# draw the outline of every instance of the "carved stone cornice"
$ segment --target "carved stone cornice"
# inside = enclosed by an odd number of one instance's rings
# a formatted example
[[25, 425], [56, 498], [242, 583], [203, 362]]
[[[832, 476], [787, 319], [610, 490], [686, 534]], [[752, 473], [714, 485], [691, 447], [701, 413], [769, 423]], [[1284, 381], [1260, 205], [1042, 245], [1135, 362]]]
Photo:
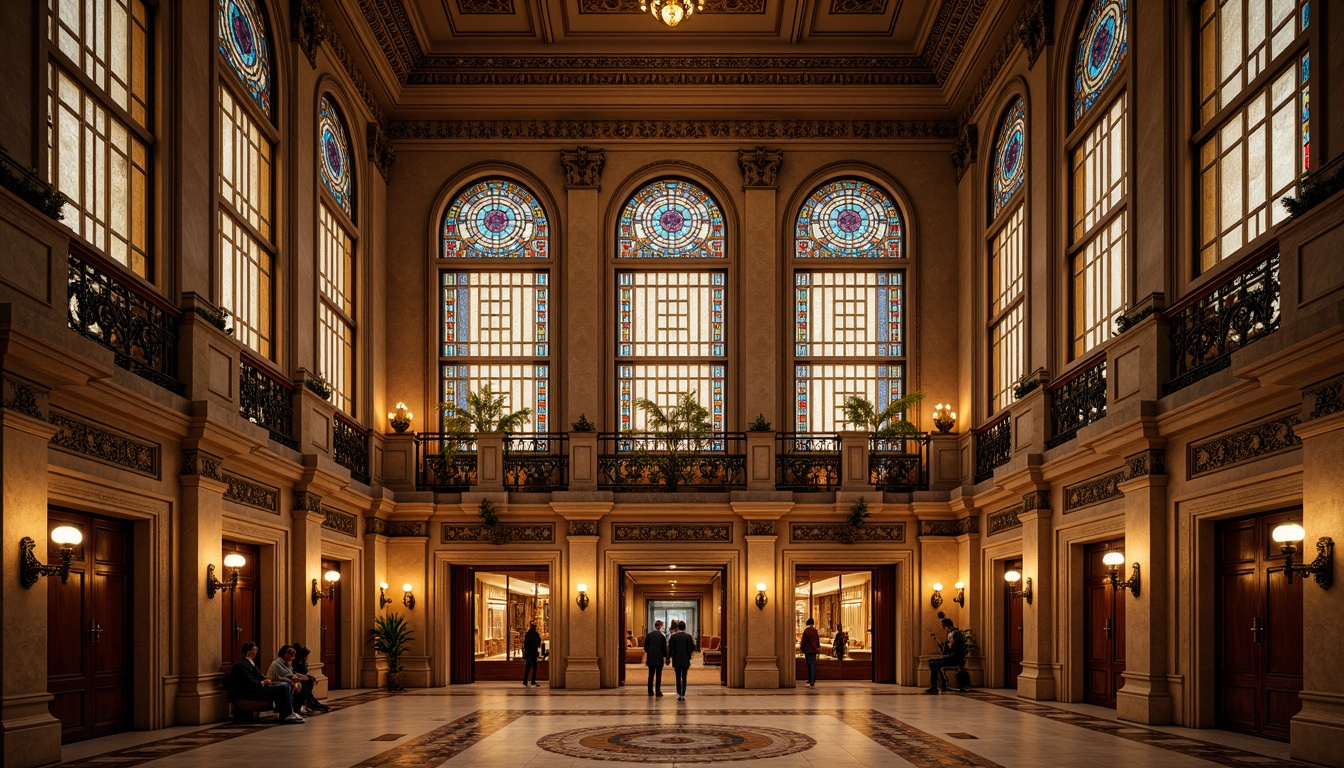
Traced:
[[374, 518], [365, 518], [365, 527], [364, 529], [365, 535], [375, 535], [388, 536], [389, 521], [384, 518], [372, 517]]
[[928, 520], [920, 521], [920, 536], [939, 537], [956, 537], [968, 534], [979, 533], [979, 518], [972, 516], [955, 520]]
[[583, 145], [574, 150], [560, 150], [560, 161], [565, 173], [566, 187], [570, 189], [583, 188], [595, 188], [599, 186], [601, 173], [605, 160], [604, 150], [599, 149], [591, 150]]
[[954, 168], [954, 180], [959, 183], [961, 179], [972, 164], [977, 161], [978, 149], [978, 127], [974, 124], [968, 124], [961, 132], [956, 139], [949, 155], [950, 160]]
[[35, 383], [4, 370], [0, 375], [0, 408], [22, 414], [40, 420], [45, 420], [43, 413], [47, 405], [48, 390]]
[[499, 523], [492, 527], [493, 531], [481, 525], [457, 524], [443, 523], [441, 530], [441, 543], [473, 543], [486, 542], [498, 544], [509, 543], [554, 543], [554, 524], [527, 524]]
[[775, 521], [767, 520], [752, 520], [747, 522], [746, 536], [776, 536], [776, 526]]
[[159, 475], [160, 446], [155, 443], [140, 440], [75, 419], [59, 411], [53, 409], [46, 420], [57, 429], [50, 441], [50, 445], [65, 452], [83, 455], [88, 458], [157, 479]]
[[1312, 405], [1307, 420], [1312, 420], [1324, 417], [1344, 410], [1344, 379], [1339, 379], [1324, 385], [1305, 390], [1306, 396], [1311, 399]]
[[903, 543], [905, 539], [905, 523], [883, 524], [869, 523], [857, 528], [847, 523], [791, 523], [790, 528], [790, 541], [796, 543], [834, 542], [850, 544], [857, 543]]
[[1130, 478], [1130, 470], [1127, 466], [1118, 470], [1071, 485], [1064, 488], [1065, 501], [1064, 506], [1064, 513], [1069, 513], [1081, 508], [1101, 503], [1110, 499], [1122, 497], [1123, 493], [1118, 485]]
[[1008, 530], [1020, 528], [1022, 524], [1020, 517], [1024, 510], [1024, 503], [989, 514], [987, 518], [988, 535], [993, 535]]
[[[1052, 44], [1053, 0], [1035, 0], [1021, 12], [985, 68], [965, 104], [957, 120], [958, 127], [968, 124], [1004, 69], [1011, 55], [1020, 42], [1027, 47], [1030, 68], [1046, 45]], [[1042, 38], [1038, 25], [1045, 24]], [[1024, 33], [1031, 35], [1031, 42], [1024, 38]]]
[[1298, 414], [1286, 414], [1281, 417], [1240, 429], [1206, 440], [1192, 442], [1187, 449], [1188, 476], [1192, 478], [1293, 449], [1301, 446], [1301, 440], [1293, 430], [1302, 420]]
[[987, 0], [952, 0], [940, 4], [921, 58], [931, 70], [938, 84], [946, 81], [965, 48], [973, 31], [987, 4]]
[[776, 140], [781, 139], [940, 140], [953, 139], [957, 133], [951, 121], [823, 120], [780, 120], [428, 120], [394, 121], [389, 125], [389, 136], [394, 140], [595, 140], [609, 141], [632, 140]]
[[308, 491], [294, 491], [292, 510], [308, 512], [321, 515], [323, 511], [322, 504], [322, 497], [318, 494]]
[[279, 488], [259, 483], [225, 472], [221, 477], [227, 485], [223, 498], [248, 506], [279, 514]]
[[220, 471], [223, 460], [222, 458], [198, 449], [183, 449], [182, 454], [182, 460], [180, 475], [185, 476], [200, 476], [221, 481], [225, 479]]
[[357, 516], [339, 511], [328, 507], [321, 507], [321, 513], [324, 517], [321, 527], [330, 530], [353, 537], [357, 536]]
[[776, 149], [768, 149], [763, 146], [758, 146], [751, 150], [743, 149], [738, 151], [738, 162], [743, 175], [743, 187], [748, 188], [774, 188], [776, 184], [776, 178], [782, 164], [782, 150]]
[[331, 22], [317, 0], [291, 0], [290, 5], [291, 27], [291, 39], [297, 42], [308, 60], [311, 67], [316, 68], [317, 52], [323, 42], [331, 36]]
[[386, 182], [390, 178], [390, 173], [396, 158], [396, 153], [387, 132], [381, 124], [374, 122], [369, 122], [366, 127], [366, 135], [367, 149], [369, 157]]
[[568, 522], [568, 536], [573, 537], [597, 537], [599, 534], [597, 521], [591, 520], [572, 520]]
[[386, 126], [387, 119], [372, 89], [359, 66], [349, 51], [340, 35], [332, 28], [326, 40], [336, 59], [340, 63], [360, 97], [369, 111], [375, 122]]
[[628, 542], [692, 543], [730, 543], [732, 539], [732, 525], [726, 524], [688, 523], [690, 524], [613, 524], [612, 529], [612, 541], [617, 543]]

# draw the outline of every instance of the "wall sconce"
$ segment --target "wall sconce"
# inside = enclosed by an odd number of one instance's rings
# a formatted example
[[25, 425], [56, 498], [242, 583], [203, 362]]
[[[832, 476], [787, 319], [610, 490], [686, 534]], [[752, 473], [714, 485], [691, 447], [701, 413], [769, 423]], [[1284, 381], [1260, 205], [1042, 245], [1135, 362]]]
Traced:
[[768, 603], [768, 598], [765, 593], [766, 587], [766, 583], [758, 583], [757, 585], [758, 593], [755, 600], [755, 603], [758, 609], [763, 611]]
[[582, 583], [577, 585], [578, 595], [576, 602], [581, 611], [585, 611], [588, 606], [590, 601], [587, 592], [587, 585]]
[[60, 545], [61, 565], [41, 564], [34, 555], [36, 543], [31, 537], [23, 537], [20, 542], [20, 582], [26, 588], [31, 588], [42, 576], [59, 576], [63, 585], [67, 583], [75, 547], [82, 542], [82, 533], [72, 526], [58, 526], [50, 532], [52, 541]]
[[944, 600], [941, 594], [943, 583], [933, 583], [933, 592], [930, 601], [931, 606], [935, 609], [939, 608], [943, 604]]
[[386, 605], [390, 604], [394, 601], [386, 596], [386, 591], [389, 586], [387, 582], [380, 582], [380, 589], [379, 606], [381, 611]]
[[1033, 592], [1032, 579], [1029, 577], [1025, 579], [1025, 587], [1019, 590], [1016, 585], [1022, 578], [1021, 574], [1015, 570], [1009, 570], [1004, 574], [1004, 578], [1008, 586], [1008, 593], [1010, 598], [1015, 598], [1022, 597], [1029, 606], [1033, 600]]
[[207, 598], [212, 600], [217, 592], [230, 591], [236, 587], [239, 579], [239, 571], [246, 563], [245, 557], [238, 553], [231, 553], [224, 558], [223, 565], [231, 571], [227, 581], [220, 581], [215, 575], [215, 567], [212, 563], [207, 566]]
[[402, 588], [403, 590], [403, 605], [407, 607], [409, 611], [414, 609], [415, 602], [415, 598], [412, 591], [412, 585], [409, 583], [405, 583]]
[[1116, 551], [1110, 551], [1103, 556], [1103, 563], [1108, 567], [1109, 579], [1114, 591], [1127, 588], [1135, 598], [1140, 595], [1140, 566], [1136, 561], [1132, 566], [1132, 576], [1126, 581], [1119, 581], [1119, 568], [1126, 561], [1123, 553]]
[[954, 584], [954, 587], [958, 590], [958, 594], [951, 600], [963, 608], [965, 607], [964, 583], [959, 581]]
[[388, 417], [390, 424], [395, 432], [399, 434], [403, 433], [409, 428], [413, 418], [413, 414], [408, 410], [403, 402], [397, 402], [395, 412], [389, 412]]
[[319, 590], [318, 585], [318, 579], [314, 578], [312, 581], [312, 593], [311, 597], [313, 605], [317, 605], [320, 599], [334, 599], [336, 592], [336, 585], [340, 578], [340, 573], [335, 570], [328, 570], [324, 576], [325, 581], [328, 585], [326, 590]]
[[936, 404], [933, 418], [935, 427], [943, 434], [947, 434], [954, 428], [957, 416], [955, 412], [951, 410], [951, 404]]
[[1279, 544], [1285, 561], [1285, 576], [1290, 584], [1295, 573], [1304, 576], [1314, 575], [1316, 583], [1324, 589], [1331, 588], [1333, 581], [1333, 540], [1329, 537], [1319, 537], [1316, 546], [1318, 554], [1314, 561], [1310, 564], [1295, 562], [1294, 556], [1297, 552], [1296, 542], [1301, 542], [1305, 537], [1305, 531], [1300, 524], [1290, 523], [1276, 526], [1271, 533], [1272, 539]]

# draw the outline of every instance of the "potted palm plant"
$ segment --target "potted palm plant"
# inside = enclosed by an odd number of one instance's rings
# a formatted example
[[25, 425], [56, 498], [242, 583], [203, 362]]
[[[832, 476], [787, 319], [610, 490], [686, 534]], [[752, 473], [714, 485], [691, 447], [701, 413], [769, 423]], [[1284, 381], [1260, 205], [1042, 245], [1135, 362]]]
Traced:
[[856, 396], [847, 397], [842, 406], [846, 418], [853, 430], [870, 432], [876, 437], [888, 439], [906, 437], [918, 437], [921, 433], [913, 422], [906, 419], [904, 415], [920, 402], [924, 396], [924, 392], [915, 392], [892, 401], [878, 413], [870, 400]]
[[375, 652], [384, 654], [388, 661], [387, 687], [389, 691], [400, 691], [404, 689], [401, 683], [402, 671], [400, 659], [403, 654], [409, 651], [410, 642], [413, 638], [413, 633], [406, 619], [400, 614], [395, 612], [382, 616], [376, 617], [373, 626], [369, 631], [369, 642]]
[[649, 457], [649, 462], [659, 475], [663, 484], [669, 491], [676, 490], [678, 485], [691, 479], [696, 455], [712, 432], [708, 411], [698, 400], [695, 392], [678, 393], [676, 404], [665, 408], [646, 398], [637, 399], [635, 404], [645, 415], [645, 429], [651, 433], [656, 450]]
[[471, 441], [474, 434], [517, 432], [530, 421], [532, 410], [527, 407], [511, 412], [505, 413], [506, 397], [504, 393], [495, 394], [491, 385], [487, 383], [481, 389], [469, 392], [466, 399], [466, 408], [451, 402], [440, 403], [438, 407], [444, 413], [443, 434], [439, 455], [446, 476], [454, 474], [454, 460], [458, 447]]

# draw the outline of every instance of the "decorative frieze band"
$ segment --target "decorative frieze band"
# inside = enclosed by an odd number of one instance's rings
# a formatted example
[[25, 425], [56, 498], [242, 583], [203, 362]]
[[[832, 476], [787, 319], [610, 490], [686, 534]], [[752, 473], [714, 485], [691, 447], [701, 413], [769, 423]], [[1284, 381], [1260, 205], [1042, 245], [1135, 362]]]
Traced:
[[602, 141], [637, 140], [768, 140], [794, 139], [869, 140], [942, 140], [956, 137], [954, 124], [948, 121], [821, 120], [779, 120], [425, 120], [392, 122], [388, 130], [393, 140], [579, 140]]
[[1019, 517], [1025, 510], [1025, 504], [1020, 504], [1006, 509], [991, 513], [987, 517], [988, 534], [993, 535], [1005, 531], [1019, 528], [1023, 525]]
[[595, 188], [599, 186], [601, 173], [605, 160], [604, 150], [599, 149], [591, 150], [586, 147], [581, 146], [574, 150], [560, 150], [560, 160], [566, 176], [566, 187], [571, 189], [582, 188]]
[[357, 536], [357, 516], [339, 511], [328, 507], [322, 507], [321, 510], [324, 517], [322, 528], [329, 529], [353, 537]]
[[279, 488], [259, 483], [225, 472], [221, 477], [227, 485], [223, 498], [234, 502], [279, 514]]
[[8, 372], [0, 372], [0, 408], [23, 414], [39, 420], [44, 420], [43, 411], [46, 404], [47, 391], [34, 383]]
[[389, 538], [397, 538], [428, 537], [429, 531], [427, 521], [388, 520], [380, 518], [365, 518], [365, 534], [383, 535]]
[[776, 536], [776, 521], [764, 520], [747, 521], [747, 528], [746, 535], [751, 536]]
[[1125, 467], [1107, 474], [1099, 476], [1065, 487], [1064, 491], [1065, 497], [1064, 513], [1069, 513], [1082, 508], [1123, 496], [1123, 492], [1119, 488], [1119, 484], [1129, 479], [1129, 468]]
[[291, 0], [290, 6], [291, 22], [291, 39], [297, 42], [312, 67], [316, 68], [316, 56], [322, 42], [331, 37], [331, 24], [317, 0]]
[[441, 542], [445, 544], [452, 543], [477, 543], [481, 542], [500, 543], [554, 543], [555, 535], [553, 524], [512, 524], [498, 523], [490, 529], [482, 525], [453, 524], [443, 523], [441, 531]]
[[597, 521], [593, 520], [576, 520], [568, 522], [568, 536], [575, 537], [573, 536], [595, 537], [599, 535]]
[[1041, 510], [1051, 511], [1051, 497], [1049, 489], [1039, 489], [1024, 494], [1022, 498], [1023, 502], [1021, 506], [1023, 512]]
[[758, 146], [752, 150], [739, 150], [739, 165], [743, 175], [743, 183], [746, 188], [775, 188], [777, 176], [782, 164], [782, 150], [776, 149], [768, 149], [763, 146]]
[[1339, 379], [1327, 384], [1307, 390], [1306, 395], [1312, 400], [1312, 406], [1307, 419], [1311, 420], [1324, 417], [1344, 410], [1344, 379]]
[[224, 480], [223, 475], [220, 470], [222, 463], [222, 458], [198, 449], [183, 449], [182, 454], [182, 462], [179, 475], [186, 476], [201, 476], [217, 480]]
[[979, 533], [979, 517], [971, 516], [955, 520], [930, 520], [920, 521], [920, 536], [943, 537], [955, 537], [968, 534]]
[[63, 412], [52, 410], [47, 420], [58, 429], [49, 442], [51, 446], [68, 453], [78, 454], [94, 460], [158, 479], [160, 468], [160, 448], [158, 444], [139, 440], [72, 418]]
[[1165, 458], [1165, 451], [1160, 449], [1150, 449], [1126, 457], [1126, 469], [1130, 480], [1153, 475], [1166, 475]]
[[321, 502], [322, 497], [315, 493], [307, 491], [295, 491], [293, 497], [293, 511], [305, 511], [313, 513], [321, 514], [323, 510]]
[[869, 523], [857, 528], [846, 523], [793, 523], [790, 527], [790, 540], [795, 543], [835, 542], [844, 543], [903, 543], [905, 539], [905, 523], [883, 524]]
[[1192, 478], [1222, 470], [1233, 466], [1297, 448], [1302, 442], [1294, 433], [1294, 427], [1302, 422], [1301, 416], [1294, 413], [1234, 431], [1208, 440], [1191, 443], [1188, 447], [1188, 475]]
[[368, 122], [366, 128], [366, 137], [367, 149], [369, 157], [385, 181], [389, 180], [391, 170], [395, 162], [396, 154], [387, 132], [382, 124], [375, 122]]
[[612, 541], [617, 543], [632, 542], [688, 543], [730, 543], [732, 539], [732, 526], [728, 524], [619, 524], [613, 525]]

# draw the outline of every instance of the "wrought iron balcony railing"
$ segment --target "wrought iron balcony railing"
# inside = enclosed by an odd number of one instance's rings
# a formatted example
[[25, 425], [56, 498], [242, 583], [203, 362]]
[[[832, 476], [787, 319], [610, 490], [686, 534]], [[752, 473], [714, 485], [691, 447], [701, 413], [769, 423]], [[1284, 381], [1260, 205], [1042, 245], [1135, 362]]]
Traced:
[[504, 486], [511, 491], [532, 491], [541, 492], [567, 489], [568, 485], [569, 451], [569, 438], [567, 433], [535, 433], [531, 434], [510, 434], [505, 436], [504, 449]]
[[1004, 411], [1000, 415], [973, 431], [975, 458], [975, 471], [974, 482], [978, 483], [993, 476], [994, 469], [1008, 462], [1011, 457], [1011, 432], [1010, 411]]
[[786, 432], [776, 434], [775, 464], [776, 468], [776, 489], [798, 492], [826, 492], [838, 490], [841, 482], [841, 445], [839, 436], [834, 434], [821, 434]]
[[928, 489], [928, 467], [929, 437], [926, 433], [915, 437], [883, 437], [873, 436], [870, 440], [869, 463], [870, 482], [880, 491], [893, 492], [905, 492]]
[[349, 470], [353, 479], [366, 484], [370, 481], [369, 467], [370, 441], [370, 431], [363, 428], [342, 414], [337, 413], [333, 425], [333, 444], [335, 461]]
[[652, 433], [620, 433], [598, 433], [598, 488], [602, 490], [623, 491], [719, 491], [746, 488], [746, 433], [734, 432], [716, 433], [707, 437], [672, 440]]
[[293, 397], [297, 387], [270, 370], [268, 366], [243, 354], [241, 358], [239, 393], [241, 417], [268, 429], [272, 440], [293, 449], [297, 449], [298, 444], [293, 431]]
[[1105, 417], [1107, 408], [1106, 373], [1106, 359], [1103, 352], [1075, 369], [1069, 376], [1049, 387], [1052, 429], [1052, 437], [1047, 440], [1047, 448], [1053, 448], [1073, 439], [1081, 428]]
[[417, 488], [438, 491], [464, 491], [477, 483], [477, 460], [474, 437], [458, 440], [441, 432], [422, 432], [415, 435], [417, 475]]

